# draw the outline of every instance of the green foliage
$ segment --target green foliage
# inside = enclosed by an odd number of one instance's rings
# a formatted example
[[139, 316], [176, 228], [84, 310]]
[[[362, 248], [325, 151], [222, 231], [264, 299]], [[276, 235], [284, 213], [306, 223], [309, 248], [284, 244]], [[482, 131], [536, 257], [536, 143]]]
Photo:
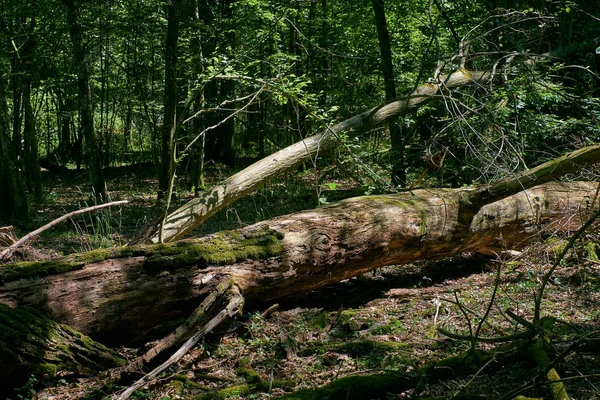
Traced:
[[[408, 184], [456, 186], [498, 178], [572, 148], [596, 142], [600, 137], [598, 87], [593, 51], [598, 45], [588, 34], [598, 29], [598, 17], [588, 13], [591, 1], [531, 2], [521, 9], [513, 9], [515, 2], [496, 2], [498, 9], [490, 11], [488, 2], [426, 2], [412, 0], [399, 2], [385, 1], [397, 95], [407, 94], [431, 77], [436, 69], [444, 75], [462, 66], [458, 53], [460, 39], [470, 42], [465, 68], [496, 71], [497, 81], [491, 86], [467, 88], [443, 92], [443, 98], [400, 118]], [[206, 138], [206, 158], [221, 161], [231, 156], [241, 166], [375, 105], [384, 100], [378, 43], [371, 2], [353, 0], [345, 2], [242, 0], [220, 4], [210, 1], [181, 4], [179, 12], [178, 66], [178, 176], [192, 176], [201, 133]], [[105, 165], [160, 160], [165, 54], [166, 15], [163, 0], [134, 1], [125, 3], [80, 2], [81, 18], [89, 60], [96, 127]], [[32, 94], [41, 155], [53, 164], [80, 165], [85, 159], [79, 131], [76, 77], [62, 5], [58, 0], [37, 3], [11, 2], [3, 9], [5, 30], [0, 33], [0, 50], [5, 66], [7, 120], [0, 119], [3, 135], [18, 144], [22, 129], [19, 116], [22, 78], [30, 79], [35, 90]], [[335, 163], [342, 174], [356, 178], [368, 193], [398, 190], [389, 181], [389, 170], [394, 161], [386, 127], [360, 139], [336, 138], [341, 144]], [[322, 156], [311, 164], [319, 168], [331, 162]], [[226, 131], [234, 135], [228, 144], [218, 140]], [[443, 153], [445, 162], [423, 167]], [[219, 122], [239, 109], [244, 109], [225, 124]], [[25, 46], [29, 37], [36, 39], [33, 47]], [[557, 59], [538, 56], [548, 52]]]

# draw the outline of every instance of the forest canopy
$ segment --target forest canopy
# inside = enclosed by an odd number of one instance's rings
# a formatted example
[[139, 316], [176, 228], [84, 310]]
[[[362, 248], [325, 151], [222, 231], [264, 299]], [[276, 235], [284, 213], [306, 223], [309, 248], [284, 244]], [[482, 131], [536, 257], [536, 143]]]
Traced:
[[598, 55], [598, 17], [589, 13], [593, 3], [566, 1], [510, 2], [482, 2], [404, 1], [400, 2], [256, 1], [126, 1], [75, 2], [66, 1], [7, 1], [2, 4], [1, 126], [3, 155], [2, 216], [6, 219], [28, 219], [29, 208], [26, 192], [37, 202], [42, 198], [38, 164], [50, 170], [88, 167], [90, 181], [89, 193], [105, 202], [103, 168], [151, 161], [159, 180], [158, 197], [166, 197], [173, 177], [175, 190], [194, 190], [197, 194], [205, 187], [203, 164], [212, 162], [241, 167], [381, 103], [409, 93], [429, 80], [434, 82], [460, 68], [494, 74], [493, 83], [440, 91], [438, 100], [394, 118], [387, 125], [374, 127], [363, 139], [344, 133], [334, 138], [341, 145], [312, 159], [310, 163], [322, 169], [332, 164], [348, 176], [358, 177], [368, 192], [415, 186], [456, 187], [502, 177], [570, 150], [596, 142], [598, 135]]

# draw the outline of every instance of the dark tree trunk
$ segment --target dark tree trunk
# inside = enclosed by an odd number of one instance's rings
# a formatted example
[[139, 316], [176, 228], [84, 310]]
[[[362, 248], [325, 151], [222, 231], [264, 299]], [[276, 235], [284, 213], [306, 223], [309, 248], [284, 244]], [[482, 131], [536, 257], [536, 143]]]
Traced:
[[34, 199], [37, 203], [42, 200], [41, 177], [39, 159], [39, 144], [37, 132], [35, 124], [35, 119], [31, 103], [31, 82], [28, 76], [24, 79], [23, 102], [25, 114], [23, 136], [24, 134], [24, 167], [27, 183], [31, 193], [33, 191]]
[[[372, 0], [375, 18], [381, 55], [381, 68], [384, 80], [386, 101], [390, 101], [396, 98], [396, 93], [390, 39], [385, 13], [384, 0]], [[392, 173], [391, 177], [393, 185], [402, 187], [406, 187], [406, 178], [403, 143], [401, 130], [398, 124], [398, 118], [394, 117], [389, 119], [388, 124], [391, 140], [391, 149]]]
[[[190, 175], [191, 185], [194, 191], [194, 196], [198, 197], [201, 191], [205, 190], [204, 173], [205, 145], [205, 133], [197, 141], [190, 151], [191, 164], [190, 167]], [[193, 58], [193, 66], [194, 76], [203, 76], [205, 69], [205, 60], [203, 54], [203, 50], [202, 36], [198, 32], [192, 39], [190, 44]], [[201, 133], [206, 124], [205, 118], [197, 117], [193, 120], [192, 140], [194, 140], [196, 135]], [[206, 12], [200, 4], [196, 4], [196, 6], [193, 10], [193, 19], [196, 24], [196, 29], [199, 31], [203, 22], [201, 13]], [[194, 88], [196, 91], [194, 105], [196, 110], [202, 110], [205, 106], [204, 88], [198, 90]]]
[[[24, 61], [23, 68], [24, 73], [23, 80], [23, 89], [24, 127], [23, 131], [24, 141], [24, 168], [26, 180], [30, 193], [33, 192], [34, 199], [37, 203], [42, 200], [41, 177], [39, 159], [39, 144], [35, 121], [35, 118], [31, 102], [32, 79], [33, 70], [32, 66], [33, 62], [33, 53], [36, 43], [34, 37], [36, 22], [36, 17], [31, 15], [29, 23], [29, 35], [23, 46], [22, 57]], [[35, 7], [35, 0], [30, 6]]]
[[78, 10], [75, 5], [74, 0], [62, 0], [64, 6], [69, 32], [71, 38], [73, 50], [75, 66], [78, 78], [78, 85], [79, 107], [81, 118], [81, 128], [83, 132], [87, 157], [87, 163], [91, 186], [97, 203], [103, 203], [106, 199], [106, 190], [104, 178], [102, 170], [101, 158], [98, 147], [95, 127], [93, 105], [90, 83], [90, 75], [88, 58], [85, 46], [82, 26], [79, 19]]
[[67, 108], [68, 99], [63, 99], [63, 92], [59, 90], [56, 90], [57, 119], [60, 131], [58, 139], [59, 139], [58, 147], [55, 152], [58, 161], [63, 162], [73, 159], [73, 152], [72, 133], [71, 129], [72, 121], [71, 112]]
[[22, 123], [22, 65], [19, 54], [15, 52], [12, 58], [12, 69], [13, 73], [10, 80], [12, 91], [13, 105], [12, 112], [13, 116], [12, 121], [12, 150], [15, 156], [15, 161], [19, 159], [22, 149], [21, 145], [22, 139], [21, 133]]
[[4, 77], [0, 75], [0, 172], [0, 208], [0, 217], [7, 220], [27, 220], [29, 217], [29, 206], [25, 190], [16, 161], [16, 155], [11, 141], [10, 130], [10, 120], [5, 96], [6, 92], [6, 82]]

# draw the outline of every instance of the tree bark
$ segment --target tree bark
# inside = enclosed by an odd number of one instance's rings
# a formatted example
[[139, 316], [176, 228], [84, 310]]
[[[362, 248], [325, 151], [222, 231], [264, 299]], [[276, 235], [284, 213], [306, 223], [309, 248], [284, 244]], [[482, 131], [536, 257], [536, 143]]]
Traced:
[[33, 193], [35, 202], [40, 202], [42, 198], [41, 176], [39, 158], [39, 149], [38, 136], [35, 124], [35, 118], [31, 102], [31, 88], [32, 84], [29, 76], [24, 78], [23, 99], [23, 104], [25, 113], [24, 118], [24, 127], [23, 131], [24, 141], [24, 168], [29, 190]]
[[[435, 98], [437, 93], [443, 88], [450, 89], [469, 84], [482, 84], [488, 81], [491, 76], [489, 72], [460, 70], [448, 76], [441, 77], [439, 82], [425, 84], [419, 87], [410, 95], [391, 102], [382, 104], [332, 126], [318, 134], [307, 138], [260, 160], [208, 190], [201, 196], [190, 201], [167, 216], [162, 232], [162, 242], [179, 240], [211, 217], [217, 212], [245, 195], [254, 191], [273, 178], [305, 162], [309, 162], [320, 154], [327, 152], [335, 146], [337, 134], [345, 133], [351, 136], [357, 136], [385, 123], [389, 118], [416, 108]], [[159, 242], [158, 225], [144, 232], [153, 232], [155, 235], [142, 235], [133, 242], [138, 243], [150, 241], [155, 243]]]
[[177, 243], [127, 247], [73, 255], [52, 261], [14, 264], [0, 268], [0, 302], [14, 307], [31, 306], [44, 311], [51, 318], [102, 341], [127, 340], [150, 333], [160, 334], [172, 328], [168, 323], [186, 316], [225, 279], [230, 279], [248, 303], [263, 303], [304, 293], [366, 272], [382, 266], [408, 263], [418, 260], [443, 258], [467, 252], [493, 254], [520, 246], [542, 229], [571, 230], [578, 228], [597, 187], [597, 183], [548, 183], [482, 207], [465, 227], [461, 215], [469, 189], [432, 189], [389, 195], [357, 197], [316, 209], [279, 217], [236, 231], [219, 233], [202, 238], [183, 241]]
[[29, 205], [20, 172], [17, 166], [16, 153], [11, 143], [10, 126], [8, 111], [8, 107], [5, 94], [7, 85], [4, 77], [0, 75], [0, 169], [3, 173], [0, 173], [0, 218], [8, 220], [20, 220], [24, 221], [29, 219]]

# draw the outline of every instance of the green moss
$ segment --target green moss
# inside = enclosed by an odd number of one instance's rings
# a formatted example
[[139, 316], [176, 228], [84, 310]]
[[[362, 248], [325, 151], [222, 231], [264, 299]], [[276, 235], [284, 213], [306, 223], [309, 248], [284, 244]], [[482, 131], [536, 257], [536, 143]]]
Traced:
[[32, 369], [32, 375], [36, 376], [45, 377], [55, 377], [58, 372], [58, 368], [56, 364], [46, 363], [39, 363], [41, 364], [34, 365]]
[[387, 398], [390, 393], [397, 393], [405, 390], [413, 385], [412, 381], [404, 376], [392, 374], [378, 374], [367, 376], [349, 376], [336, 380], [321, 388], [315, 389], [304, 389], [291, 394], [285, 395], [280, 399], [293, 400], [358, 400], [376, 398]]
[[202, 239], [146, 247], [146, 254], [147, 258], [143, 267], [148, 270], [162, 270], [170, 268], [178, 268], [191, 265], [225, 265], [248, 259], [262, 259], [280, 254], [283, 249], [280, 243], [281, 234], [266, 227], [262, 227], [247, 234], [231, 231], [220, 232], [208, 240]]
[[184, 392], [183, 391], [185, 385], [183, 381], [177, 380], [174, 379], [169, 382], [169, 386], [172, 388], [170, 390], [176, 395], [180, 395]]
[[340, 312], [339, 312], [337, 316], [337, 323], [342, 324], [348, 323], [351, 320], [356, 316], [359, 314], [356, 310], [344, 310]]
[[357, 311], [353, 310], [344, 310], [339, 312], [336, 318], [336, 323], [341, 326], [350, 331], [357, 331], [361, 329], [361, 322], [353, 318], [358, 315]]
[[5, 371], [5, 379], [14, 380], [16, 386], [31, 375], [54, 377], [60, 369], [88, 373], [124, 365], [125, 361], [99, 343], [65, 325], [58, 324], [44, 316], [37, 310], [29, 308], [12, 308], [0, 303], [0, 359], [3, 365], [11, 365]]
[[242, 384], [242, 385], [233, 386], [229, 388], [223, 389], [218, 392], [221, 397], [225, 398], [235, 396], [242, 396], [248, 394], [252, 392], [252, 388], [251, 386], [246, 384]]
[[309, 324], [311, 328], [321, 330], [325, 330], [329, 324], [329, 316], [327, 312], [322, 312], [310, 320]]
[[249, 367], [239, 367], [236, 372], [245, 379], [245, 381], [249, 384], [255, 385], [256, 387], [265, 388], [267, 387], [267, 384], [257, 372], [253, 369]]
[[224, 265], [247, 259], [262, 259], [280, 254], [283, 250], [280, 241], [283, 237], [282, 233], [274, 231], [265, 225], [245, 234], [239, 232], [231, 231], [220, 232], [210, 239], [198, 239], [166, 244], [159, 244], [147, 246], [135, 246], [110, 249], [101, 249], [88, 252], [75, 254], [52, 260], [21, 262], [0, 267], [0, 282], [8, 282], [23, 279], [41, 277], [52, 274], [58, 274], [83, 268], [88, 264], [102, 261], [111, 258], [120, 258], [134, 256], [145, 256], [144, 269], [151, 271], [156, 271], [195, 265]]
[[58, 274], [83, 268], [86, 264], [99, 262], [118, 255], [121, 249], [100, 249], [93, 251], [75, 254], [51, 260], [41, 261], [30, 261], [11, 264], [0, 267], [0, 281], [7, 282], [36, 277], [41, 277], [52, 274]]
[[253, 358], [247, 357], [243, 357], [239, 359], [238, 363], [239, 367], [248, 367], [251, 365], [252, 359]]
[[547, 250], [549, 254], [556, 258], [563, 252], [567, 245], [568, 241], [562, 239], [552, 238], [547, 241]]
[[593, 242], [586, 242], [584, 246], [585, 252], [588, 259], [592, 261], [596, 262], [600, 261], [600, 260], [597, 253], [599, 247], [597, 243]]

